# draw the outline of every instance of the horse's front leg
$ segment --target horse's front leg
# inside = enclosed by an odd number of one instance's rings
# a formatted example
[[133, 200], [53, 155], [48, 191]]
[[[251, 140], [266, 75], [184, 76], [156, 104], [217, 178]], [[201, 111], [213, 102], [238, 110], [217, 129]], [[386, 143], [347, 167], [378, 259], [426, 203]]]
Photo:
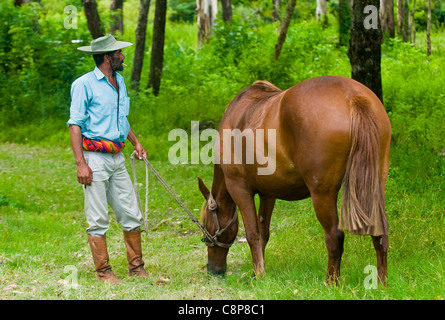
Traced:
[[254, 200], [253, 196], [248, 199], [246, 197], [243, 202], [239, 207], [243, 220], [246, 234], [246, 238], [250, 248], [252, 256], [252, 260], [254, 271], [256, 277], [260, 277], [265, 271], [264, 254], [264, 249], [263, 242], [261, 238], [261, 233], [258, 225]]
[[248, 188], [243, 188], [241, 184], [232, 184], [234, 185], [227, 184], [230, 194], [237, 205], [241, 213], [246, 233], [246, 238], [251, 250], [253, 266], [255, 275], [257, 277], [261, 276], [265, 272], [264, 255], [260, 229], [259, 229], [253, 192], [250, 192]]

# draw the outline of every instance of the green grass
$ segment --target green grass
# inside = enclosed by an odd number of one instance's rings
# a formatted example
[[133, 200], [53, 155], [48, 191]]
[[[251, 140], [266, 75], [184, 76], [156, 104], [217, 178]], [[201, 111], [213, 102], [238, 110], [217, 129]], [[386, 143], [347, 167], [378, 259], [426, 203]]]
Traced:
[[[69, 146], [52, 148], [14, 144], [0, 144], [0, 298], [5, 299], [435, 299], [445, 297], [444, 238], [444, 208], [440, 190], [431, 189], [418, 196], [404, 193], [390, 177], [387, 190], [387, 204], [390, 226], [390, 248], [388, 257], [389, 283], [388, 288], [364, 289], [365, 266], [375, 264], [375, 254], [370, 237], [346, 235], [341, 280], [338, 286], [324, 287], [327, 257], [322, 229], [315, 217], [310, 199], [298, 202], [277, 201], [271, 225], [271, 238], [266, 251], [266, 275], [262, 278], [254, 280], [248, 243], [243, 241], [244, 229], [241, 223], [238, 240], [230, 250], [228, 258], [228, 273], [225, 278], [213, 277], [206, 273], [206, 247], [200, 241], [201, 235], [198, 229], [154, 177], [150, 175], [149, 226], [153, 227], [163, 219], [172, 218], [155, 230], [143, 235], [143, 246], [146, 268], [150, 275], [147, 280], [127, 277], [125, 248], [120, 227], [111, 213], [110, 229], [107, 234], [111, 262], [117, 276], [124, 282], [122, 286], [113, 287], [95, 280], [94, 268], [85, 233], [86, 225], [83, 210], [83, 194], [75, 176], [75, 166]], [[197, 188], [196, 176], [200, 176], [210, 185], [213, 167], [201, 165], [175, 165], [155, 160], [153, 164], [193, 213], [198, 215], [203, 199]], [[70, 272], [63, 272], [66, 266], [74, 266], [77, 270], [79, 289], [69, 288], [64, 282], [70, 283]], [[144, 182], [145, 167], [142, 162], [137, 162], [138, 182]]]

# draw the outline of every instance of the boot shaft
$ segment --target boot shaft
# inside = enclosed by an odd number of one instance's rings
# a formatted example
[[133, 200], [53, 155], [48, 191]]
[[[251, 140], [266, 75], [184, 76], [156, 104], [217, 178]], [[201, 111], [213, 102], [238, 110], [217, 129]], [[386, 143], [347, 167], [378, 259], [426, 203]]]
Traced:
[[123, 231], [124, 235], [124, 240], [126, 248], [128, 263], [129, 275], [137, 275], [148, 276], [144, 268], [145, 263], [142, 259], [141, 231]]
[[112, 267], [109, 265], [109, 257], [107, 249], [106, 235], [98, 237], [92, 236], [88, 233], [88, 240], [92, 254], [96, 272], [104, 272], [109, 269]]
[[101, 281], [108, 282], [114, 284], [122, 284], [115, 276], [109, 264], [109, 257], [107, 249], [106, 236], [95, 237], [88, 234], [88, 240], [92, 254], [96, 272], [96, 278]]

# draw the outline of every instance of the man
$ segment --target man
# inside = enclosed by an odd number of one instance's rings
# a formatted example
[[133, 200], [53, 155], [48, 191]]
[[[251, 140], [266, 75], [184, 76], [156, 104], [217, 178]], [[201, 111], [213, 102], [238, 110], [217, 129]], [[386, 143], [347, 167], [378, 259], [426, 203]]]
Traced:
[[74, 81], [71, 88], [71, 100], [69, 126], [71, 143], [77, 166], [77, 174], [78, 182], [84, 185], [85, 202], [84, 202], [86, 218], [89, 226], [87, 230], [88, 238], [95, 266], [97, 279], [114, 284], [121, 284], [114, 274], [108, 262], [109, 258], [107, 250], [106, 233], [108, 229], [108, 202], [115, 213], [117, 220], [122, 226], [127, 253], [129, 274], [139, 276], [147, 276], [142, 258], [140, 227], [142, 223], [142, 215], [138, 207], [136, 198], [129, 175], [125, 167], [125, 159], [121, 151], [127, 138], [133, 145], [139, 159], [146, 156], [146, 151], [132, 130], [127, 119], [130, 100], [127, 96], [126, 88], [123, 78], [117, 71], [122, 71], [124, 58], [121, 50], [132, 43], [117, 41], [111, 34], [91, 41], [91, 45], [78, 48], [82, 52], [93, 55], [96, 65], [95, 69]]

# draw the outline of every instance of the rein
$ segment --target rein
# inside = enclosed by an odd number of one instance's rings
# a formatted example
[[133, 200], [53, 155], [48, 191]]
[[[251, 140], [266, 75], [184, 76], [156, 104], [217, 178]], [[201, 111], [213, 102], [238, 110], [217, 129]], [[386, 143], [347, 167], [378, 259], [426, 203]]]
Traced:
[[[211, 210], [215, 226], [217, 230], [213, 236], [208, 232], [204, 225], [200, 223], [198, 219], [192, 214], [170, 187], [151, 164], [145, 156], [141, 157], [144, 160], [146, 168], [146, 186], [145, 201], [144, 224], [145, 233], [148, 234], [148, 224], [147, 220], [148, 212], [148, 169], [150, 169], [154, 175], [164, 187], [182, 208], [201, 231], [204, 236], [201, 240], [209, 247], [213, 247], [216, 246], [229, 249], [232, 244], [218, 242], [217, 238], [235, 222], [238, 216], [236, 210], [234, 211], [234, 215], [230, 223], [222, 229], [220, 228], [216, 213], [216, 210]], [[141, 199], [138, 191], [135, 167], [135, 156], [136, 150], [131, 155], [131, 163], [133, 175], [133, 185], [137, 198], [140, 211], [142, 212]]]

